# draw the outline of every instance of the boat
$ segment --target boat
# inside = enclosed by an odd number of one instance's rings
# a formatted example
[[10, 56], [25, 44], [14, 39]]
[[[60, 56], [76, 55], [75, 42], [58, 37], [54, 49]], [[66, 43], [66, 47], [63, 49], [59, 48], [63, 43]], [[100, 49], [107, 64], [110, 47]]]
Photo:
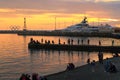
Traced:
[[93, 26], [88, 24], [87, 17], [83, 17], [85, 18], [79, 23], [74, 25], [69, 26], [66, 28], [61, 30], [61, 31], [66, 32], [75, 32], [88, 33], [113, 33], [114, 31], [114, 29], [111, 25], [107, 24], [104, 25], [102, 24], [98, 26]]

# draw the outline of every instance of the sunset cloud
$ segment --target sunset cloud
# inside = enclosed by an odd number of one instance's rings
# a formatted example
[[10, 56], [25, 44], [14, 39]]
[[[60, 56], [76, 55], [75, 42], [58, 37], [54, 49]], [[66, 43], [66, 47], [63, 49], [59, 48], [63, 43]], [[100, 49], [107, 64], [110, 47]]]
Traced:
[[[30, 22], [31, 26], [31, 27], [38, 24], [38, 26], [40, 26], [40, 22], [36, 20], [38, 20], [37, 18], [42, 18], [40, 20], [46, 18], [46, 21], [51, 23], [54, 24], [54, 22], [47, 21], [50, 19], [48, 18], [52, 18], [56, 17], [60, 19], [65, 19], [60, 21], [61, 24], [63, 22], [61, 21], [65, 21], [69, 23], [70, 23], [72, 19], [75, 21], [79, 21], [85, 16], [86, 16], [90, 19], [89, 23], [92, 19], [96, 20], [97, 18], [101, 18], [102, 21], [108, 22], [112, 22], [113, 25], [116, 25], [120, 23], [120, 17], [119, 15], [120, 11], [119, 9], [120, 5], [120, 1], [118, 0], [1, 0], [0, 3], [0, 15], [1, 19], [0, 20], [2, 20], [6, 21], [7, 25], [8, 24], [13, 22], [9, 22], [7, 21], [12, 19], [11, 18], [16, 20], [21, 18], [21, 21], [23, 17], [31, 18]], [[2, 25], [4, 26], [5, 25], [1, 23], [1, 25]], [[17, 25], [17, 23], [21, 24], [18, 22], [16, 22]], [[36, 22], [33, 21], [35, 20], [36, 21]], [[55, 20], [51, 20], [53, 21]], [[31, 24], [32, 23], [34, 24]]]

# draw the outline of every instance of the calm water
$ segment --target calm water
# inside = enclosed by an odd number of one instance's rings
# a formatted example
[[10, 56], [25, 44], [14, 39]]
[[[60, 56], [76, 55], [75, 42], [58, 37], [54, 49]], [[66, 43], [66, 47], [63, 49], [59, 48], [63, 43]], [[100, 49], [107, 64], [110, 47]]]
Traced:
[[[43, 36], [20, 36], [13, 34], [0, 34], [0, 80], [18, 80], [18, 79], [22, 73], [33, 73], [35, 72], [40, 74], [38, 75], [45, 75], [49, 74], [54, 73], [65, 70], [68, 62], [72, 62], [76, 65], [74, 66], [80, 66], [86, 64], [87, 59], [90, 58], [92, 59], [90, 60], [98, 60], [97, 56], [98, 52], [86, 52], [70, 51], [72, 52], [66, 51], [52, 51], [54, 50], [48, 51], [42, 50], [36, 51], [32, 51], [28, 50], [27, 45], [29, 41], [30, 38], [32, 37], [36, 40], [41, 40], [42, 37], [45, 40], [54, 40], [56, 44], [57, 42], [58, 44], [58, 39], [60, 38], [62, 43], [65, 42], [67, 42], [68, 38], [72, 38], [74, 40], [74, 44], [77, 44], [77, 40], [80, 39], [80, 40], [82, 39], [84, 40], [84, 44], [87, 44], [87, 40], [90, 39], [90, 44], [98, 45], [98, 41], [101, 40], [103, 46], [104, 45], [111, 45], [112, 38], [92, 38], [74, 37], [65, 37]], [[110, 53], [104, 53], [104, 58], [108, 57], [112, 57], [112, 54]], [[120, 45], [120, 40], [116, 39], [114, 39], [115, 41], [115, 45]]]

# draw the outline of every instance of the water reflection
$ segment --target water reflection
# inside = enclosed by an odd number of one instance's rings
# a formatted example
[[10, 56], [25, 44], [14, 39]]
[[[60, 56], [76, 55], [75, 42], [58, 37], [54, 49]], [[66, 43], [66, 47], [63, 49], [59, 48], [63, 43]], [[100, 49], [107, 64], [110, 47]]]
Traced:
[[[53, 50], [29, 50], [30, 56], [31, 56], [31, 60], [32, 72], [39, 71], [43, 73], [41, 74], [47, 74], [51, 73], [51, 70], [54, 74], [54, 72], [58, 72], [64, 70], [66, 67], [67, 63], [73, 63], [76, 65], [74, 66], [79, 66], [85, 64], [86, 64], [88, 58], [90, 58], [92, 62], [92, 60], [98, 61], [98, 52], [91, 52], [75, 51], [63, 51], [57, 50], [59, 51]], [[105, 56], [104, 58], [109, 57], [112, 57], [110, 53], [104, 53], [104, 57]], [[36, 70], [36, 68], [38, 68], [39, 66], [39, 69]], [[58, 69], [55, 69], [56, 68]]]
[[[57, 43], [59, 38], [61, 39], [61, 43], [66, 42], [69, 38], [73, 39], [73, 40], [75, 44], [79, 43], [77, 41], [78, 39], [81, 40], [83, 39], [85, 41], [82, 43], [87, 44], [87, 43], [88, 38], [90, 40], [90, 44], [98, 44], [99, 39], [102, 43], [102, 45], [111, 45], [111, 41], [114, 40], [114, 45], [120, 46], [120, 41], [119, 39], [105, 38], [94, 38], [72, 37], [48, 36], [20, 36], [13, 34], [0, 34], [1, 39], [0, 40], [0, 60], [0, 73], [1, 75], [0, 80], [9, 80], [11, 76], [11, 80], [18, 80], [17, 78], [23, 73], [31, 73], [35, 72], [41, 74], [41, 75], [45, 75], [49, 74], [54, 73], [65, 70], [67, 65], [67, 63], [72, 62], [76, 65], [74, 66], [80, 66], [84, 64], [86, 64], [87, 59], [90, 58], [92, 62], [93, 59], [97, 61], [98, 59], [97, 54], [99, 53], [97, 52], [91, 52], [73, 51], [64, 51], [46, 50], [40, 50], [36, 51], [32, 50], [28, 50], [28, 44], [31, 37], [32, 37], [36, 40], [40, 40], [39, 41], [43, 38], [45, 41], [46, 39], [51, 41], [54, 40], [56, 44]], [[112, 57], [112, 53], [105, 53], [104, 51], [104, 58], [108, 57]]]

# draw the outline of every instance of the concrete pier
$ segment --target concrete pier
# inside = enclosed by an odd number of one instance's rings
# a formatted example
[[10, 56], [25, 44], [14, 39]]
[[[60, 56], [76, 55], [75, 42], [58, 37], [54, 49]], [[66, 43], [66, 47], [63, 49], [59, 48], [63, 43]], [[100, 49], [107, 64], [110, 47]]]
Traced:
[[75, 45], [61, 44], [30, 44], [29, 42], [28, 47], [30, 49], [34, 49], [32, 50], [36, 49], [40, 49], [51, 50], [66, 50], [79, 51], [87, 51], [94, 52], [92, 51], [103, 52], [113, 52], [111, 53], [118, 52], [116, 53], [120, 52], [120, 46], [104, 46], [90, 45]]

